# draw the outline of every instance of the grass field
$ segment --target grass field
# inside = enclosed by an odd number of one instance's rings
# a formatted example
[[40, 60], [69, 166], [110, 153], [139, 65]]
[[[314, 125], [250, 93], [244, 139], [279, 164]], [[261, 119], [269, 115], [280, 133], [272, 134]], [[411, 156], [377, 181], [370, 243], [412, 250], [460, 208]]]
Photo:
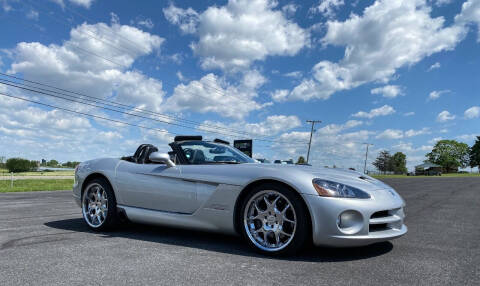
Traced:
[[[75, 171], [71, 170], [64, 170], [66, 171], [60, 170], [62, 171], [35, 171], [27, 172], [15, 173], [12, 175], [17, 176], [73, 176]], [[9, 176], [11, 175], [8, 171], [7, 169], [0, 169], [0, 176]]]
[[67, 190], [72, 189], [73, 183], [73, 179], [57, 179], [59, 180], [51, 179], [44, 179], [40, 180], [32, 179], [27, 179], [23, 180], [13, 180], [13, 188], [11, 188], [11, 181], [9, 180], [0, 181], [0, 193], [11, 192], [37, 191], [62, 190]]
[[373, 175], [371, 176], [378, 179], [385, 178], [433, 178], [452, 177], [480, 177], [480, 174], [478, 173], [469, 173], [463, 174], [454, 173], [450, 174], [443, 174], [440, 176], [417, 176], [397, 175]]

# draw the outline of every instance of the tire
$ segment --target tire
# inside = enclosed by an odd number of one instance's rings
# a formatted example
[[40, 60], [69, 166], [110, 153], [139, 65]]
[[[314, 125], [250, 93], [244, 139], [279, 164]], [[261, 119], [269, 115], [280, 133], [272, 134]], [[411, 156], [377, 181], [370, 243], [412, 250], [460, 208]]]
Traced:
[[310, 235], [311, 227], [309, 221], [308, 211], [305, 206], [299, 195], [284, 185], [272, 183], [266, 183], [256, 187], [250, 191], [241, 204], [239, 219], [239, 224], [241, 231], [243, 237], [253, 249], [262, 254], [269, 255], [279, 255], [292, 254], [298, 252], [308, 243]]
[[117, 213], [116, 200], [112, 187], [106, 179], [102, 178], [97, 178], [89, 181], [82, 193], [82, 214], [85, 222], [90, 228], [96, 231], [102, 231], [114, 228], [119, 223], [119, 218]]

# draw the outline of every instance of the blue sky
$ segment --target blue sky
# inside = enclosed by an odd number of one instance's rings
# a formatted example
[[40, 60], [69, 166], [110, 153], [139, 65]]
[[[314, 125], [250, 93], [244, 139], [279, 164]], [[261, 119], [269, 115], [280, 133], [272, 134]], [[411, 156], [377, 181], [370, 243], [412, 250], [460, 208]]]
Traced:
[[[42, 1], [0, 0], [0, 23], [2, 30], [0, 41], [0, 72], [155, 112], [172, 124], [134, 117], [0, 85], [0, 92], [65, 108], [156, 129], [142, 129], [80, 115], [3, 96], [0, 101], [0, 156], [19, 156], [31, 159], [85, 160], [101, 156], [119, 156], [132, 153], [140, 143], [152, 143], [165, 150], [175, 134], [202, 134], [211, 139], [218, 137], [228, 139], [258, 138], [254, 144], [254, 156], [272, 159], [295, 159], [306, 154], [310, 126], [304, 121], [308, 119], [322, 120], [313, 137], [311, 161], [315, 165], [363, 168], [365, 141], [372, 144], [369, 161], [381, 150], [406, 152], [409, 168], [421, 162], [438, 139], [455, 139], [471, 145], [476, 135], [480, 135], [480, 97], [479, 93], [480, 1], [418, 0], [392, 1], [353, 1], [331, 0], [303, 1], [135, 1], [68, 0]], [[173, 124], [190, 125], [190, 129]]]

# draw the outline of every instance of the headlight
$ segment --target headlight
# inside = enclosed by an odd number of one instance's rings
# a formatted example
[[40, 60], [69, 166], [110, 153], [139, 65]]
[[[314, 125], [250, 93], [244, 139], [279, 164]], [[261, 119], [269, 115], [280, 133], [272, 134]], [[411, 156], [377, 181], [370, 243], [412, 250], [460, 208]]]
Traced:
[[367, 199], [371, 197], [369, 194], [359, 189], [346, 185], [338, 183], [331, 181], [319, 179], [314, 179], [312, 182], [315, 189], [320, 196], [329, 197], [353, 198]]

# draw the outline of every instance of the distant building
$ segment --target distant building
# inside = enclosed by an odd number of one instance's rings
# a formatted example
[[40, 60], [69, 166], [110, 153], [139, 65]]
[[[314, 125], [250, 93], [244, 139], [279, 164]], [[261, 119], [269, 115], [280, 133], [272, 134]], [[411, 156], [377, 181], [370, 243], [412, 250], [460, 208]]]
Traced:
[[41, 162], [41, 166], [46, 166], [47, 161], [45, 160], [47, 159], [42, 159]]
[[423, 164], [415, 166], [415, 175], [441, 175], [442, 170], [442, 166], [430, 162], [426, 162]]

